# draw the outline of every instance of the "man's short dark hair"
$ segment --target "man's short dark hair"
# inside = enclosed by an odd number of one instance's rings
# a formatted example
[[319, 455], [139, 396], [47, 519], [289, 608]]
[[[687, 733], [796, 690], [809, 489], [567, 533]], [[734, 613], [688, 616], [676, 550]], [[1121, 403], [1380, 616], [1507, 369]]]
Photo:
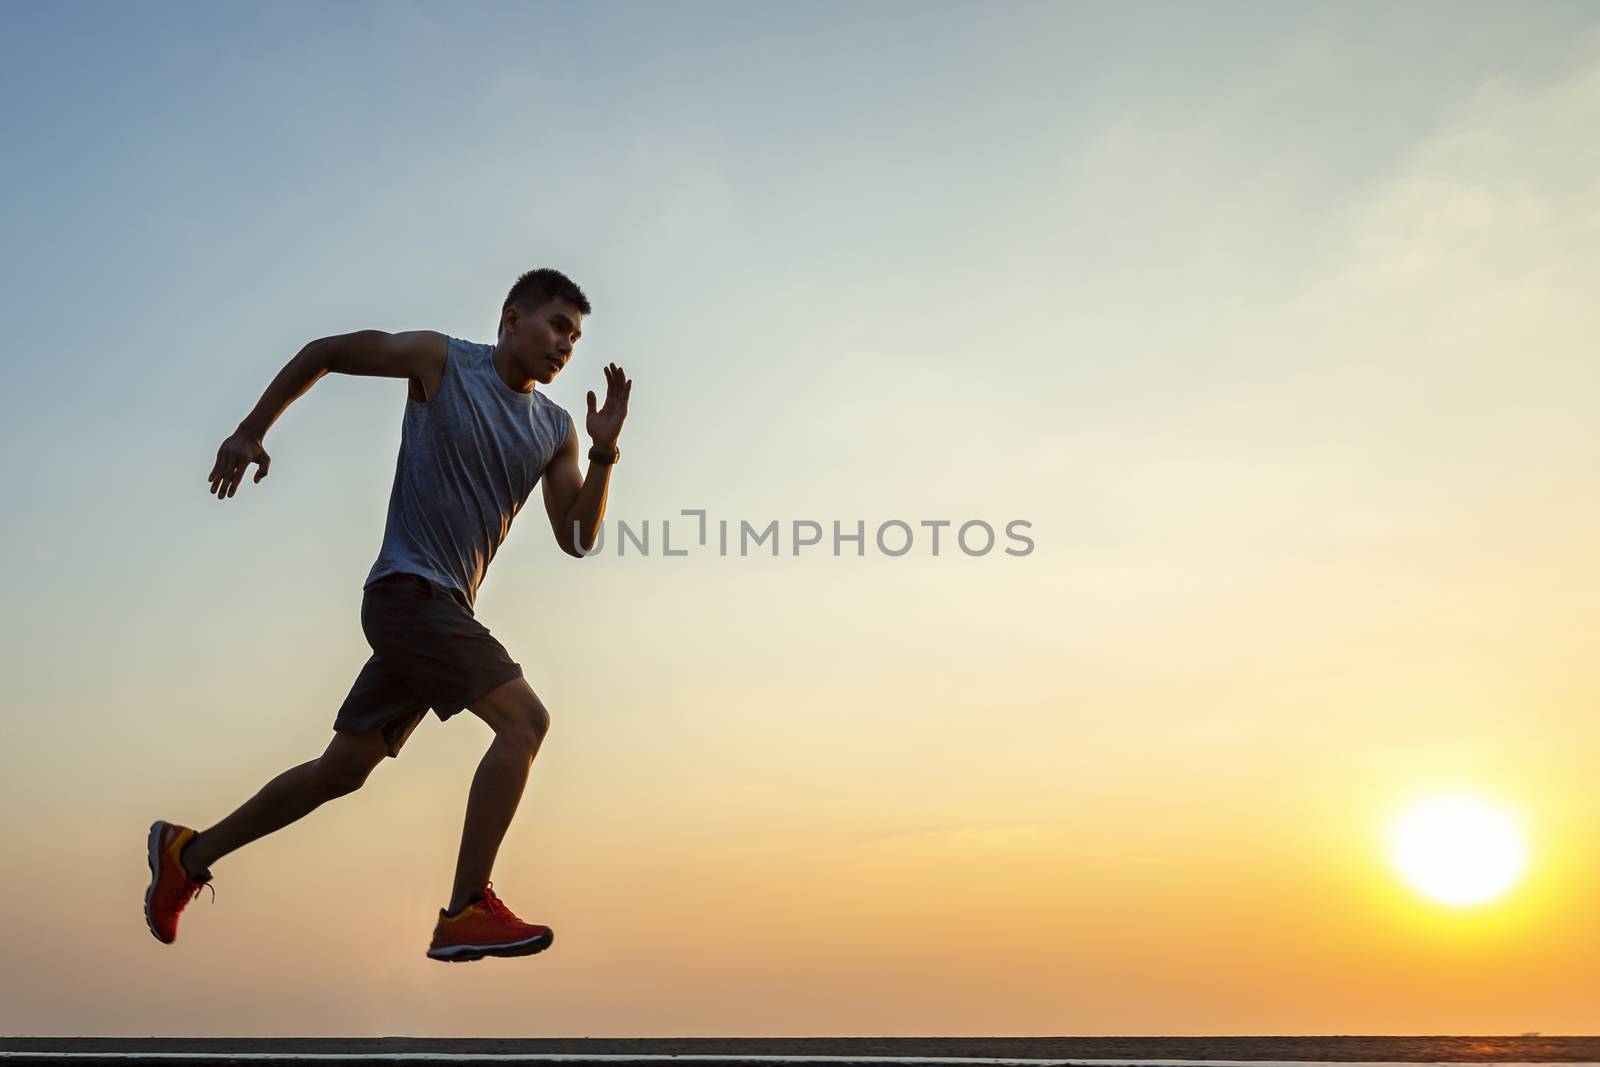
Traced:
[[552, 268], [539, 268], [523, 274], [511, 288], [502, 307], [502, 311], [514, 305], [530, 312], [554, 299], [563, 299], [571, 303], [585, 316], [591, 312], [590, 303], [579, 287], [567, 276]]

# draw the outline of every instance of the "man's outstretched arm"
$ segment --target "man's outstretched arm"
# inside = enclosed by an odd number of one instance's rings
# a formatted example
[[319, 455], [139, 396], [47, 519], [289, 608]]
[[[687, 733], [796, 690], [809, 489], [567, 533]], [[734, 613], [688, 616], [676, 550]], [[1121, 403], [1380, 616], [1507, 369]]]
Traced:
[[234, 495], [251, 463], [259, 465], [254, 480], [257, 484], [268, 474], [270, 459], [262, 445], [265, 434], [285, 409], [330, 371], [347, 374], [410, 378], [418, 383], [418, 391], [429, 399], [443, 373], [447, 342], [445, 335], [427, 330], [391, 334], [378, 331], [361, 331], [354, 333], [318, 339], [307, 344], [274, 378], [253, 410], [219, 449], [216, 462], [208, 478], [211, 493], [221, 499]]
[[[543, 473], [542, 480], [545, 507], [558, 545], [568, 554], [581, 558], [593, 548], [604, 512], [612, 463], [590, 459], [586, 477], [579, 472], [578, 437], [574, 426]], [[627, 409], [631, 385], [622, 368], [612, 364], [605, 369], [607, 388], [605, 404], [597, 412], [595, 394], [591, 390], [587, 395], [588, 410], [586, 429], [596, 449], [608, 453], [615, 450]]]

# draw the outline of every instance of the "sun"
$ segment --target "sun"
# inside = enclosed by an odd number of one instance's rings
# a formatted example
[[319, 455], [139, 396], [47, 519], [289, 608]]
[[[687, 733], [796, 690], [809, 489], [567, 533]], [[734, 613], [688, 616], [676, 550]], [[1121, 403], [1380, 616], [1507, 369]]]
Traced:
[[1516, 882], [1526, 864], [1526, 853], [1521, 832], [1512, 819], [1502, 811], [1463, 794], [1443, 794], [1417, 802], [1395, 821], [1391, 834], [1392, 859], [1407, 882], [1420, 893], [1441, 903], [1461, 907], [1484, 903], [1500, 896]]

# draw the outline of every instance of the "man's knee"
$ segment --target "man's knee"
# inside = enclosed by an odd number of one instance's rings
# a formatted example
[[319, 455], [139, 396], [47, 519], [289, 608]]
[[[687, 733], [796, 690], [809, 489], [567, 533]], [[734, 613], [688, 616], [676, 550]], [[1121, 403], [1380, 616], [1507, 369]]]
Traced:
[[547, 708], [523, 678], [516, 678], [473, 703], [470, 710], [488, 724], [498, 736], [535, 750], [549, 731], [551, 717]]
[[325, 792], [332, 796], [343, 796], [360, 789], [373, 769], [341, 764], [326, 765], [319, 759], [319, 778], [324, 786]]
[[551, 718], [549, 712], [540, 700], [529, 692], [532, 699], [518, 705], [506, 716], [502, 726], [496, 729], [497, 735], [505, 736], [527, 747], [537, 749], [549, 731]]
[[379, 732], [375, 731], [370, 734], [338, 734], [315, 764], [318, 780], [329, 795], [340, 796], [356, 791], [363, 785], [371, 773], [387, 754], [387, 746]]

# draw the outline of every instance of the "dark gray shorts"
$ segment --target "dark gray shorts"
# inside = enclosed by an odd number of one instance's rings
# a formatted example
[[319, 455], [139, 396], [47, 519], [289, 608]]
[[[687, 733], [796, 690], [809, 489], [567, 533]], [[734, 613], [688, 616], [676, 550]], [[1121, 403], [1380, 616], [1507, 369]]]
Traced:
[[401, 573], [382, 577], [365, 588], [361, 612], [362, 628], [373, 651], [337, 714], [333, 729], [345, 731], [383, 731], [391, 757], [395, 756], [430, 707], [443, 722], [497, 687], [523, 674], [522, 669], [483, 625], [476, 620], [463, 594], [417, 575]]

